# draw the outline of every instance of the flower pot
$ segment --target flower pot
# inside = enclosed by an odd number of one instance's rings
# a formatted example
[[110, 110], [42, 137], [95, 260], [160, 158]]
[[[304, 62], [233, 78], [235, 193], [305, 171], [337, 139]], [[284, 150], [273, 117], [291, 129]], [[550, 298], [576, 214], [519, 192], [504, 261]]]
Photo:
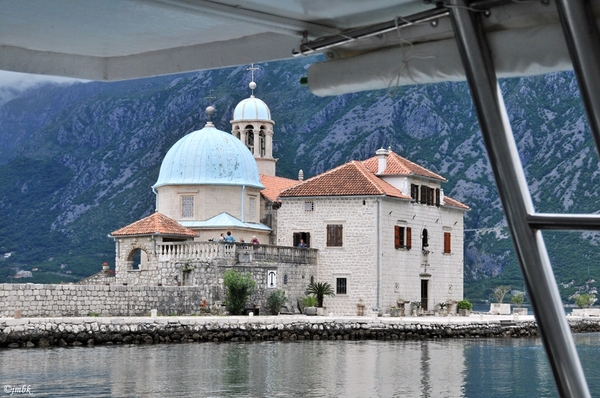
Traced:
[[460, 316], [470, 316], [471, 314], [471, 310], [467, 309], [459, 309], [458, 311]]
[[317, 315], [317, 308], [315, 307], [305, 307], [304, 310], [305, 315], [309, 316], [313, 316]]

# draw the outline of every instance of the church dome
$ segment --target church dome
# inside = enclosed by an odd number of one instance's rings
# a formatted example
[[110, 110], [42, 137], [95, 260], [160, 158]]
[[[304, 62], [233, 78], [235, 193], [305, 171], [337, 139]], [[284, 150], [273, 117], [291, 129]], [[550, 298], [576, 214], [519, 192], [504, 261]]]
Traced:
[[235, 107], [233, 115], [233, 120], [271, 120], [271, 116], [270, 111], [267, 105], [261, 100], [257, 98], [252, 95], [251, 97], [243, 100]]
[[153, 188], [169, 185], [187, 185], [198, 184], [221, 185], [232, 185], [252, 187], [265, 189], [261, 183], [255, 159], [247, 147], [238, 139], [232, 135], [215, 128], [209, 121], [206, 126], [183, 137], [170, 148], [165, 157], [161, 166], [158, 179]]

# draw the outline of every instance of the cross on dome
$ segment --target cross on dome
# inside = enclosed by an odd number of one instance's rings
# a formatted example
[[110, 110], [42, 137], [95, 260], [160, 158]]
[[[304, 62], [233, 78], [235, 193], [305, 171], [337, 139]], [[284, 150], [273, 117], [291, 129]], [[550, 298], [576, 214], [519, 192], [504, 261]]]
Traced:
[[251, 82], [249, 83], [249, 87], [251, 90], [251, 97], [254, 97], [254, 90], [255, 90], [257, 86], [254, 80], [254, 71], [260, 69], [256, 67], [254, 67], [254, 64], [251, 64], [251, 67], [246, 69], [251, 71]]

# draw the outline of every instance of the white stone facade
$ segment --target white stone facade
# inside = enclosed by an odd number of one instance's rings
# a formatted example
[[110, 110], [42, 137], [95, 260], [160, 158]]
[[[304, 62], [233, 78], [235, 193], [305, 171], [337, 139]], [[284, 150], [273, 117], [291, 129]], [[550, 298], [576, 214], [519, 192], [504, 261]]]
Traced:
[[[318, 281], [330, 283], [336, 290], [338, 279], [346, 278], [346, 293], [325, 300], [326, 311], [338, 314], [356, 314], [356, 305], [362, 300], [368, 310], [374, 307], [383, 309], [396, 304], [399, 298], [410, 302], [427, 300], [427, 311], [433, 311], [439, 302], [462, 300], [463, 296], [463, 210], [440, 206], [431, 206], [404, 199], [368, 196], [283, 198], [281, 207], [278, 211], [277, 236], [279, 245], [292, 245], [293, 234], [302, 232], [310, 234], [310, 247], [319, 249]], [[412, 248], [395, 248], [395, 225], [412, 229]], [[327, 247], [327, 225], [342, 225], [342, 247]], [[444, 233], [451, 233], [451, 253], [444, 253]], [[427, 250], [422, 250], [422, 233], [427, 228], [428, 242]]]

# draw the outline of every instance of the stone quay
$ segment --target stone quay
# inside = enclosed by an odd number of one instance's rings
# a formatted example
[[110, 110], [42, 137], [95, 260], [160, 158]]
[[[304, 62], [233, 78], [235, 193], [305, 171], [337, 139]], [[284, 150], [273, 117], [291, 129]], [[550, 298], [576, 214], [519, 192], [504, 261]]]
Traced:
[[[291, 315], [269, 316], [179, 316], [122, 317], [24, 318], [18, 319], [0, 318], [0, 348], [12, 348], [67, 346], [91, 346], [96, 345], [213, 342], [300, 341], [307, 340], [404, 340], [490, 338], [522, 338], [539, 336], [534, 316], [497, 316], [476, 314], [468, 317], [453, 316], [449, 317], [346, 317]], [[596, 317], [567, 317], [573, 333], [600, 332], [600, 319]]]

